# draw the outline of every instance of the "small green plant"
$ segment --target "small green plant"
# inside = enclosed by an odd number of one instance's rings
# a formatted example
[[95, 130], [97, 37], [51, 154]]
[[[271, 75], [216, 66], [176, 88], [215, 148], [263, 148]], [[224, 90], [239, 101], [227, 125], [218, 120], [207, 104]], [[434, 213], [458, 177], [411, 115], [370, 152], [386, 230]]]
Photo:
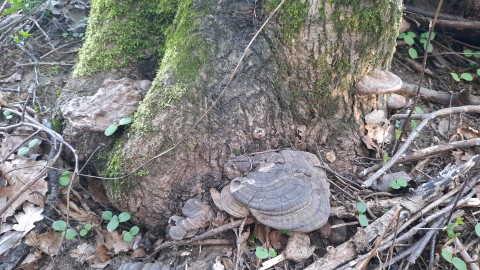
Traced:
[[70, 240], [77, 236], [77, 232], [73, 229], [67, 229], [67, 225], [65, 221], [61, 220], [57, 220], [53, 222], [52, 226], [55, 231], [62, 232], [62, 236], [63, 234], [67, 240]]
[[[424, 110], [419, 107], [415, 107], [414, 114], [424, 114]], [[412, 129], [413, 129], [417, 128], [418, 124], [418, 121], [416, 120], [411, 120], [410, 123]]]
[[[461, 80], [462, 79], [466, 81], [472, 81], [473, 79], [473, 78], [472, 74], [467, 72], [465, 73], [461, 73], [460, 75], [454, 72], [451, 73], [451, 75], [455, 81], [460, 82]], [[478, 74], [478, 69], [477, 72]]]
[[452, 222], [454, 223], [448, 225], [446, 229], [447, 233], [449, 238], [455, 238], [461, 235], [461, 233], [460, 232], [456, 232], [454, 231], [457, 226], [465, 224], [464, 223], [463, 218], [460, 216], [456, 218], [455, 222]]
[[23, 156], [27, 155], [30, 151], [33, 148], [38, 145], [43, 141], [39, 139], [33, 139], [29, 141], [28, 145], [20, 148], [17, 153], [18, 155]]
[[8, 110], [4, 110], [3, 112], [3, 116], [4, 115], [7, 120], [8, 118], [8, 120], [13, 118], [12, 112]]
[[31, 10], [34, 6], [33, 4], [38, 1], [26, 0], [8, 0], [9, 5], [10, 3], [10, 8], [7, 9], [3, 11], [1, 15], [4, 16], [15, 12], [21, 10], [27, 12]]
[[452, 264], [456, 269], [461, 270], [467, 270], [467, 266], [465, 262], [460, 258], [455, 256], [455, 258], [452, 254], [447, 248], [443, 248], [441, 254], [444, 259], [448, 262]]
[[393, 180], [389, 182], [389, 185], [391, 188], [396, 190], [401, 188], [403, 187], [407, 187], [408, 185], [408, 181], [404, 178], [400, 177], [400, 178]]
[[281, 234], [289, 237], [292, 236], [293, 232], [290, 230], [280, 230], [280, 232]]
[[383, 155], [382, 160], [383, 164], [386, 164], [391, 158], [389, 154], [385, 152]]
[[125, 118], [120, 119], [118, 123], [110, 125], [104, 132], [105, 136], [110, 136], [114, 134], [118, 128], [118, 127], [123, 125], [127, 125], [133, 122], [131, 117], [127, 117]]
[[72, 176], [71, 172], [65, 171], [63, 172], [62, 172], [58, 180], [59, 184], [62, 186], [68, 186], [72, 177]]
[[367, 210], [367, 207], [365, 203], [363, 202], [357, 202], [356, 206], [358, 213], [358, 220], [360, 224], [362, 227], [366, 227], [369, 225], [368, 220], [365, 214]]
[[256, 249], [255, 254], [257, 258], [261, 259], [272, 258], [277, 256], [278, 255], [276, 251], [272, 248], [271, 247], [267, 250], [266, 248], [262, 246], [258, 246]]
[[[408, 53], [411, 58], [414, 59], [418, 58], [418, 54], [417, 50], [413, 47], [415, 43], [415, 38], [417, 38], [417, 34], [414, 32], [410, 31], [406, 33], [400, 33], [397, 37], [397, 39], [403, 39], [408, 46], [409, 46]], [[427, 32], [420, 34], [420, 38], [419, 41], [422, 45], [423, 49], [425, 49], [427, 44], [428, 32]], [[430, 54], [433, 50], [433, 45], [430, 43], [427, 50]], [[435, 33], [433, 31], [431, 34], [431, 39], [432, 41], [435, 37]]]
[[86, 224], [85, 224], [84, 228], [81, 230], [79, 234], [81, 235], [79, 236], [84, 236], [88, 234], [88, 233], [92, 228], [92, 224], [88, 223]]
[[[107, 225], [107, 230], [111, 232], [112, 232], [117, 229], [120, 223], [123, 222], [130, 220], [131, 216], [129, 212], [123, 212], [118, 215], [119, 216], [115, 215], [110, 211], [105, 211], [102, 215], [102, 219], [109, 221]], [[140, 230], [138, 226], [133, 226], [129, 231], [124, 233], [123, 240], [127, 243], [131, 241], [136, 234], [138, 234], [139, 230]]]

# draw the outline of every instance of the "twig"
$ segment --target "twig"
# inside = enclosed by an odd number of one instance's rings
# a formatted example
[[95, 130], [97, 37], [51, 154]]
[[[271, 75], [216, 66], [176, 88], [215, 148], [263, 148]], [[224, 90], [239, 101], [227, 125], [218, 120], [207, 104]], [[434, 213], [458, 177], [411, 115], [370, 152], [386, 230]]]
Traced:
[[[74, 44], [82, 42], [82, 40], [79, 40], [69, 43], [63, 45], [58, 47], [56, 50], [63, 49], [61, 48], [67, 47]], [[54, 52], [56, 51], [54, 50], [52, 50], [48, 52], [41, 56], [40, 57], [39, 59], [42, 59]]]
[[250, 224], [255, 222], [255, 219], [251, 217], [246, 217], [248, 218], [233, 221], [233, 222], [226, 224], [214, 229], [208, 231], [200, 235], [194, 237], [190, 239], [174, 241], [171, 241], [163, 243], [154, 249], [154, 251], [143, 261], [148, 261], [156, 255], [160, 251], [166, 248], [173, 247], [171, 246], [189, 245], [195, 242], [203, 240], [212, 237], [221, 233], [238, 227], [242, 224]]
[[[472, 138], [474, 139], [463, 140], [461, 141], [451, 142], [445, 145], [439, 145], [433, 146], [418, 150], [416, 150], [411, 154], [406, 156], [404, 155], [401, 156], [398, 161], [397, 164], [407, 163], [419, 160], [422, 160], [428, 157], [440, 154], [444, 152], [449, 151], [455, 149], [459, 149], [471, 147], [480, 145], [480, 138]], [[365, 176], [382, 167], [382, 164], [376, 164], [366, 169], [359, 174], [360, 179]]]
[[396, 153], [382, 168], [371, 176], [363, 183], [362, 187], [370, 187], [374, 182], [391, 168], [400, 158], [402, 154], [406, 151], [417, 135], [426, 125], [429, 121], [437, 117], [455, 113], [464, 113], [471, 112], [480, 113], [480, 105], [466, 105], [468, 106], [455, 107], [442, 109], [432, 113], [421, 115], [423, 116], [423, 120], [411, 133], [400, 149]]
[[[404, 121], [400, 129], [401, 130], [399, 138], [402, 138], [406, 130], [407, 124], [409, 121], [409, 119], [413, 112], [420, 98], [420, 90], [424, 77], [428, 52], [428, 50], [426, 49], [424, 51], [422, 63], [422, 68], [419, 81], [417, 85], [417, 90], [416, 97], [413, 103], [410, 107], [410, 110], [406, 121]], [[439, 14], [440, 14], [440, 10], [444, 0], [439, 0], [435, 14], [430, 26], [425, 46], [425, 48], [429, 47], [431, 42], [432, 33]], [[396, 154], [398, 146], [398, 142], [396, 140], [392, 151], [392, 155]]]
[[48, 43], [54, 52], [55, 51], [57, 54], [57, 56], [60, 56], [57, 50], [53, 45], [51, 42], [50, 38], [49, 37], [38, 23], [35, 19], [29, 18], [28, 19], [33, 22], [34, 22], [35, 26], [36, 25], [46, 38], [48, 42]]
[[454, 240], [454, 242], [458, 250], [459, 248], [460, 252], [460, 255], [463, 259], [469, 265], [471, 270], [480, 270], [478, 263], [474, 260], [472, 258], [468, 253], [465, 247], [460, 240], [459, 240], [457, 236]]
[[74, 63], [56, 62], [43, 62], [33, 61], [35, 62], [21, 64], [17, 63], [14, 67], [21, 67], [26, 66], [39, 65], [56, 66], [74, 66]]

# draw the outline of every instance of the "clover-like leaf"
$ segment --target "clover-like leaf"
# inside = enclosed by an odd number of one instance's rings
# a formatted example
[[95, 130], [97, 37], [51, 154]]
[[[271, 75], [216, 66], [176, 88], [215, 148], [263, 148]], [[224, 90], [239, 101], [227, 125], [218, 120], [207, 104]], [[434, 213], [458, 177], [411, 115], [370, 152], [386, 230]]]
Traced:
[[89, 230], [88, 230], [84, 228], [84, 229], [81, 230], [79, 234], [81, 235], [79, 236], [84, 236], [88, 234]]
[[125, 117], [127, 118], [123, 118], [119, 120], [118, 124], [121, 125], [127, 125], [131, 123], [132, 123], [132, 118], [130, 117]]
[[411, 120], [410, 122], [412, 129], [413, 129], [417, 128], [418, 124], [418, 121], [416, 120]]
[[268, 253], [269, 253], [269, 257], [272, 258], [276, 257], [278, 255], [276, 251], [272, 248], [270, 246]]
[[396, 180], [393, 180], [389, 182], [389, 185], [391, 188], [397, 190], [395, 189], [400, 189], [401, 187], [397, 182]]
[[465, 49], [463, 52], [466, 57], [470, 57], [473, 56], [473, 51], [469, 49]]
[[5, 117], [11, 115], [12, 113], [10, 112], [12, 111], [7, 110], [3, 111], [3, 114]]
[[131, 236], [136, 236], [134, 235], [138, 234], [139, 230], [140, 230], [138, 226], [133, 226], [130, 230], [129, 232], [133, 235]]
[[424, 112], [422, 108], [417, 106], [418, 107], [415, 107], [414, 113], [417, 114], [424, 114]]
[[408, 35], [404, 37], [405, 43], [411, 46], [412, 45], [414, 44], [414, 40], [410, 35], [409, 37]]
[[73, 229], [68, 229], [65, 233], [65, 237], [67, 240], [71, 240], [72, 239], [76, 236], [77, 236], [77, 232]]
[[34, 139], [30, 141], [29, 140], [28, 147], [31, 148], [32, 148], [40, 144], [41, 142], [41, 140], [39, 139]]
[[409, 31], [409, 33], [408, 31], [406, 35], [412, 37], [412, 38], [417, 37], [417, 34], [415, 32]]
[[122, 212], [118, 217], [119, 222], [125, 222], [129, 220], [130, 220], [131, 216], [129, 212]]
[[413, 48], [409, 48], [408, 53], [411, 58], [414, 59], [418, 58], [418, 52]]
[[363, 202], [357, 202], [356, 207], [359, 213], [365, 213], [367, 209], [367, 207], [365, 203]]
[[397, 184], [401, 187], [406, 187], [408, 186], [408, 182], [405, 178], [399, 177], [401, 178], [396, 179]]
[[113, 135], [118, 128], [118, 125], [117, 124], [113, 124], [111, 125], [104, 131], [104, 135], [106, 136], [110, 136]]
[[119, 223], [118, 217], [116, 215], [114, 216], [113, 216], [107, 225], [107, 230], [111, 232], [112, 232], [118, 227]]
[[364, 214], [360, 214], [358, 217], [358, 220], [361, 226], [363, 227], [367, 227], [369, 225], [368, 220], [368, 219]]
[[70, 172], [66, 171], [64, 173], [63, 171], [58, 180], [58, 181], [61, 186], [68, 186], [70, 182], [72, 176]]
[[473, 76], [469, 73], [462, 73], [461, 76], [461, 78], [467, 81], [471, 81], [473, 80]]
[[132, 240], [133, 236], [130, 232], [126, 232], [123, 236], [123, 241], [127, 243], [130, 243]]
[[19, 154], [17, 155], [23, 156], [27, 155], [29, 153], [30, 149], [29, 147], [23, 147], [19, 149], [17, 153]]
[[62, 220], [57, 220], [53, 222], [52, 226], [55, 231], [63, 231], [61, 232], [65, 231], [65, 230], [67, 226], [66, 222]]
[[461, 258], [457, 257], [453, 257], [451, 262], [455, 267], [456, 269], [461, 270], [467, 270], [467, 266], [466, 264]]
[[256, 257], [260, 259], [264, 259], [268, 258], [269, 254], [268, 250], [262, 246], [258, 246], [260, 247], [257, 247], [255, 253]]
[[450, 73], [454, 80], [458, 82], [460, 81], [460, 79], [457, 73], [451, 72], [453, 73]]
[[102, 219], [107, 220], [107, 221], [112, 219], [113, 213], [110, 211], [105, 211], [104, 213], [103, 211], [102, 218]]
[[86, 224], [84, 228], [89, 231], [92, 229], [92, 224], [88, 223], [89, 224]]
[[452, 262], [453, 255], [452, 254], [447, 248], [443, 248], [441, 252], [442, 257], [447, 261], [450, 262]]

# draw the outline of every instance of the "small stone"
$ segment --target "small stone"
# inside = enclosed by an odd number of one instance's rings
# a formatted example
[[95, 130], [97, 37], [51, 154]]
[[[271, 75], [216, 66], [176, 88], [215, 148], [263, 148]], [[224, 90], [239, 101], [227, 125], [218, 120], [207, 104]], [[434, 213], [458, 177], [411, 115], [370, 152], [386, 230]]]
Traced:
[[396, 94], [390, 94], [387, 99], [387, 105], [388, 109], [392, 110], [399, 109], [403, 108], [406, 104], [406, 99], [404, 96]]
[[294, 232], [289, 239], [285, 250], [285, 254], [286, 258], [295, 262], [301, 262], [309, 258], [314, 253], [315, 247], [310, 244], [310, 240], [309, 236], [304, 233]]

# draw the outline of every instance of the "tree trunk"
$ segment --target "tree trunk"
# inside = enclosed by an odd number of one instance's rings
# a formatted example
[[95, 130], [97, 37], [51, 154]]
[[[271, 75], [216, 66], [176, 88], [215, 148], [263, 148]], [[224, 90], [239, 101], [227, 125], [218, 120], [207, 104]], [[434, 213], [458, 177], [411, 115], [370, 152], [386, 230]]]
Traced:
[[[247, 45], [261, 25], [280, 2], [276, 0], [265, 1], [241, 0], [118, 1], [92, 0], [92, 10], [85, 43], [69, 89], [73, 93], [82, 91], [84, 82], [100, 82], [98, 78], [130, 76], [136, 78], [149, 75], [141, 68], [157, 54], [161, 60], [153, 84], [134, 115], [134, 124], [115, 143], [102, 170], [103, 175], [108, 177], [124, 175], [154, 156], [179, 143], [173, 150], [147, 164], [134, 174], [120, 180], [104, 181], [110, 200], [120, 209], [129, 211], [147, 226], [164, 225], [170, 216], [178, 210], [185, 200], [196, 196], [209, 201], [208, 188], [223, 186], [222, 165], [232, 155], [275, 149], [291, 148], [315, 152], [317, 146], [326, 152], [332, 151], [336, 156], [335, 168], [342, 170], [354, 170], [350, 162], [357, 154], [364, 151], [360, 139], [362, 132], [362, 116], [376, 108], [383, 108], [383, 101], [376, 97], [356, 97], [352, 89], [356, 81], [373, 68], [388, 68], [393, 53], [401, 15], [401, 1], [377, 0], [339, 1], [315, 0], [288, 0], [259, 35], [248, 52], [233, 82], [222, 96], [222, 91]], [[218, 97], [218, 102], [203, 119], [202, 116]], [[120, 7], [120, 11], [112, 15]]]

